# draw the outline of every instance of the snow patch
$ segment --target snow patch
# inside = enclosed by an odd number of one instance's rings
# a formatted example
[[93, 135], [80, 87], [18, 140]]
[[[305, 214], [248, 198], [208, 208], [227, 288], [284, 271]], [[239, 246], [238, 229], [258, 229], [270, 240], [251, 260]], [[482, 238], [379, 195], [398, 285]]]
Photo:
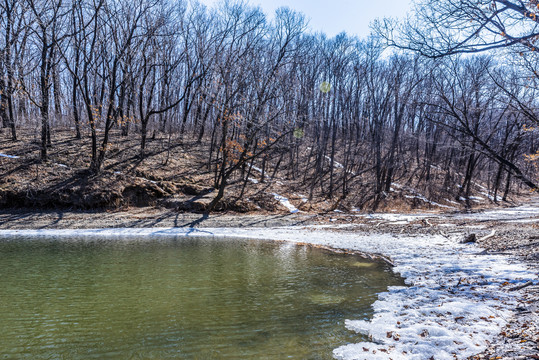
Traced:
[[446, 205], [435, 202], [428, 199], [425, 196], [414, 189], [397, 183], [392, 183], [392, 188], [391, 186], [390, 191], [394, 192], [395, 188], [404, 190], [409, 192], [413, 194], [414, 195], [405, 195], [403, 196], [409, 199], [418, 199], [431, 205], [434, 206], [442, 208], [453, 209], [458, 209], [455, 207]]
[[418, 199], [423, 201], [431, 205], [443, 208], [453, 209], [457, 209], [456, 207], [440, 204], [436, 202], [428, 200], [427, 198], [422, 195], [413, 195], [415, 196], [408, 195], [404, 195], [404, 197], [412, 199]]
[[369, 219], [376, 220], [381, 220], [391, 222], [407, 222], [405, 223], [436, 217], [431, 214], [409, 214], [387, 213], [371, 213], [373, 214], [359, 215], [357, 216], [362, 217]]
[[[344, 165], [340, 163], [335, 160], [333, 160], [334, 169], [335, 168], [343, 169], [344, 167]], [[326, 155], [325, 157], [326, 159], [327, 160], [331, 162], [331, 157], [330, 157]]]
[[289, 200], [285, 197], [275, 193], [272, 193], [272, 194], [277, 201], [278, 201], [292, 213], [298, 213], [299, 211], [295, 206], [291, 204]]
[[513, 222], [518, 221], [524, 221], [531, 220], [535, 218], [539, 217], [539, 207], [531, 205], [524, 205], [516, 207], [500, 209], [489, 210], [482, 212], [466, 214], [466, 213], [451, 215], [457, 219], [470, 219], [478, 221], [498, 220], [499, 221], [509, 221]]
[[0, 157], [3, 157], [12, 159], [16, 159], [20, 158], [19, 156], [4, 154], [5, 153], [0, 153]]
[[499, 202], [503, 201], [503, 197], [498, 195], [497, 194], [496, 198], [492, 195], [487, 192], [481, 192], [482, 195], [486, 196], [489, 200], [493, 201], [497, 201]]

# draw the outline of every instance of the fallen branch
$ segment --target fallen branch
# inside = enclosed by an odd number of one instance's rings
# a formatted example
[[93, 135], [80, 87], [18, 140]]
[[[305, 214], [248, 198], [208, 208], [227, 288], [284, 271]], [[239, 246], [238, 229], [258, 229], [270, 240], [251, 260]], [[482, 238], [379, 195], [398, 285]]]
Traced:
[[494, 236], [496, 232], [496, 230], [493, 230], [490, 234], [485, 236], [478, 239], [477, 241], [483, 241], [488, 239]]
[[533, 285], [533, 281], [529, 281], [524, 284], [514, 287], [509, 289], [509, 291], [515, 291], [523, 289], [532, 285]]

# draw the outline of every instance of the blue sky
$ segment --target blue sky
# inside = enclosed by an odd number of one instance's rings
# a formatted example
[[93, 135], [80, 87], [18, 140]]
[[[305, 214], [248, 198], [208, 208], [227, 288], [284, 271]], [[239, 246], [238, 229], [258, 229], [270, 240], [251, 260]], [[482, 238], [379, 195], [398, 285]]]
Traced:
[[[406, 13], [411, 7], [411, 0], [387, 0], [383, 1], [379, 0], [248, 0], [253, 5], [260, 5], [266, 14], [270, 15], [274, 13], [275, 9], [281, 6], [287, 6], [295, 10], [302, 11], [310, 21], [309, 24], [313, 31], [322, 31], [331, 37], [343, 31], [351, 35], [357, 35], [360, 37], [366, 37], [369, 33], [369, 26], [370, 22], [377, 18], [386, 17], [404, 17]], [[210, 6], [219, 0], [199, 0], [203, 3]]]

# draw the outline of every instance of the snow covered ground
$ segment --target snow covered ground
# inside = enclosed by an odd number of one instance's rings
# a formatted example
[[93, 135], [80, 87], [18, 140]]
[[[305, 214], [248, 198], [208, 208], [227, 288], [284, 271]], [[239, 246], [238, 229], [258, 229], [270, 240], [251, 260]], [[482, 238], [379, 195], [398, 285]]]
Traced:
[[429, 359], [432, 355], [436, 359], [463, 359], [482, 351], [507, 322], [518, 304], [515, 299], [519, 291], [510, 291], [511, 288], [530, 281], [537, 283], [537, 276], [522, 265], [512, 264], [501, 255], [483, 255], [478, 247], [472, 244], [460, 244], [455, 237], [434, 236], [358, 235], [351, 232], [327, 231], [312, 227], [282, 227], [275, 228], [181, 228], [66, 230], [0, 230], [0, 239], [12, 238], [17, 235], [24, 238], [56, 236], [67, 240], [77, 237], [104, 237], [119, 241], [141, 240], [141, 237], [200, 237], [239, 238], [277, 240], [317, 244], [381, 254], [391, 257], [395, 264], [394, 271], [400, 273], [406, 280], [408, 287], [391, 287], [374, 303], [375, 315], [369, 322], [349, 318], [345, 324], [350, 330], [370, 335], [371, 342], [343, 345], [333, 351], [336, 359]]
[[516, 222], [518, 223], [527, 222], [531, 223], [539, 221], [539, 204], [530, 203], [530, 204], [509, 208], [499, 208], [471, 213], [449, 213], [441, 214], [424, 212], [424, 213], [405, 214], [395, 213], [378, 213], [355, 215], [361, 217], [373, 220], [377, 220], [397, 223], [409, 222], [426, 219], [434, 219], [457, 220], [462, 221], [466, 220], [479, 222], [484, 221], [491, 221]]

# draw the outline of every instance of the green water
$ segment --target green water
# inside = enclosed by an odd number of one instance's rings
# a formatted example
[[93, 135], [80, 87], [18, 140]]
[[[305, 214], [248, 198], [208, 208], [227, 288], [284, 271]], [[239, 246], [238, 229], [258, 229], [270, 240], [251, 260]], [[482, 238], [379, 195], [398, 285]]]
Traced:
[[18, 241], [0, 243], [0, 359], [309, 359], [331, 359], [333, 348], [361, 340], [360, 336], [347, 331], [344, 326], [344, 319], [366, 319], [372, 315], [371, 305], [388, 285], [403, 285], [402, 281], [381, 264], [364, 263], [361, 259], [327, 254], [319, 250], [287, 244], [255, 241], [207, 240], [176, 240], [163, 242], [110, 244], [97, 241], [56, 242]]

